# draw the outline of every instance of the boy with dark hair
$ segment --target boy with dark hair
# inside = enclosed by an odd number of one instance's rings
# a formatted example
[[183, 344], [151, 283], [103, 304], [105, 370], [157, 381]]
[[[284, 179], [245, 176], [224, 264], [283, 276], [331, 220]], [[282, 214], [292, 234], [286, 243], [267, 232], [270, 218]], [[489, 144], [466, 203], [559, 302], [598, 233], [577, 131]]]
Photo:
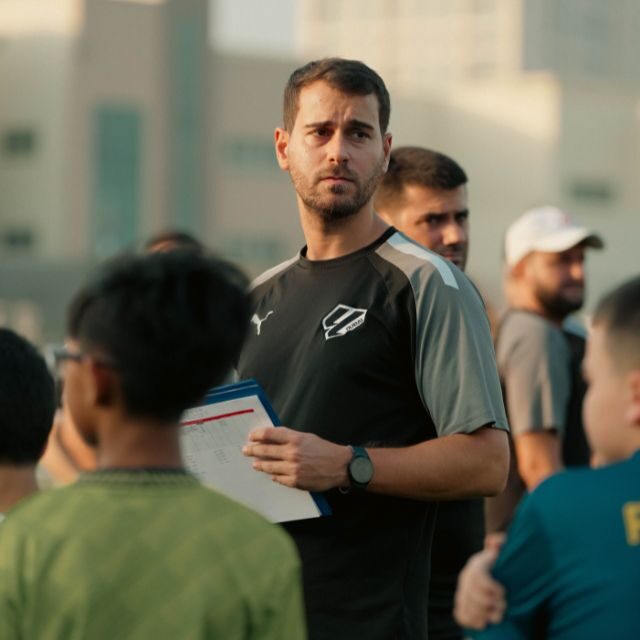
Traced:
[[461, 575], [457, 593], [456, 616], [461, 624], [480, 629], [493, 622], [479, 638], [523, 638], [544, 637], [552, 640], [615, 637], [640, 638], [640, 617], [637, 612], [640, 576], [640, 277], [636, 277], [610, 293], [599, 305], [594, 316], [592, 333], [588, 342], [584, 368], [589, 385], [584, 403], [584, 422], [590, 444], [602, 468], [569, 471], [549, 478], [521, 504], [490, 576], [488, 572], [496, 553], [488, 549], [474, 557]]
[[202, 486], [184, 470], [179, 447], [179, 419], [184, 410], [199, 400], [208, 388], [220, 382], [237, 356], [248, 325], [249, 311], [245, 279], [231, 265], [183, 251], [123, 259], [106, 267], [73, 299], [68, 316], [68, 344], [56, 355], [64, 370], [64, 402], [83, 438], [96, 448], [98, 471], [82, 475], [76, 484], [38, 496], [11, 514], [0, 535], [0, 637], [6, 640], [21, 638], [56, 640], [115, 638], [193, 639], [304, 638], [298, 562], [287, 536], [253, 512]]
[[52, 423], [55, 409], [54, 383], [43, 358], [29, 342], [9, 329], [0, 329], [0, 517], [22, 499], [38, 490], [35, 473], [36, 465], [44, 451]]

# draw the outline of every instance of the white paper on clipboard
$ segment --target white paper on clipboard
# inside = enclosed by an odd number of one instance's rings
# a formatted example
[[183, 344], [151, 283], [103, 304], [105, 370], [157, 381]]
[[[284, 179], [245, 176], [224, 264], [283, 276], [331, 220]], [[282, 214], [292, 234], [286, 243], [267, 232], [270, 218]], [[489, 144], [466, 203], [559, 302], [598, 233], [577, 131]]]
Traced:
[[274, 425], [259, 396], [252, 394], [224, 400], [224, 394], [212, 402], [187, 410], [181, 418], [181, 445], [186, 467], [205, 484], [260, 513], [273, 522], [282, 522], [319, 517], [323, 514], [312, 494], [306, 491], [290, 488], [272, 481], [270, 475], [252, 469], [252, 459], [243, 455], [242, 448], [246, 443], [249, 432], [255, 428]]

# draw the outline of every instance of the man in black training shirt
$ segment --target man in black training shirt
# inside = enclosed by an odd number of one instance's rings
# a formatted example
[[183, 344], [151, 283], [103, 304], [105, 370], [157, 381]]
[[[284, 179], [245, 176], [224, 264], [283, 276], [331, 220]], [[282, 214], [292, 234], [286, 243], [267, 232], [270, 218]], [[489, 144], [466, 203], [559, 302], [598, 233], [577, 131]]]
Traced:
[[434, 510], [431, 500], [494, 494], [504, 485], [508, 463], [506, 423], [488, 324], [480, 296], [462, 273], [452, 264], [407, 239], [373, 213], [372, 195], [388, 164], [392, 136], [387, 131], [390, 109], [388, 92], [377, 74], [360, 62], [329, 58], [307, 64], [293, 73], [284, 92], [284, 127], [275, 130], [276, 153], [281, 168], [291, 174], [307, 246], [297, 256], [263, 274], [254, 283], [253, 329], [238, 364], [241, 378], [255, 377], [265, 388], [286, 427], [255, 430], [244, 450], [258, 469], [284, 485], [324, 492], [334, 512], [329, 517], [286, 524], [300, 551], [311, 639], [356, 640], [425, 639], [429, 556]]
[[[467, 175], [459, 164], [444, 154], [426, 148], [410, 146], [397, 148], [392, 151], [388, 169], [377, 189], [374, 199], [375, 209], [382, 218], [412, 239], [449, 260], [464, 272], [468, 255], [469, 239]], [[453, 620], [453, 603], [458, 575], [471, 555], [482, 549], [484, 538], [484, 504], [481, 498], [443, 502], [439, 503], [432, 544], [428, 615], [430, 640], [462, 640], [463, 631]]]

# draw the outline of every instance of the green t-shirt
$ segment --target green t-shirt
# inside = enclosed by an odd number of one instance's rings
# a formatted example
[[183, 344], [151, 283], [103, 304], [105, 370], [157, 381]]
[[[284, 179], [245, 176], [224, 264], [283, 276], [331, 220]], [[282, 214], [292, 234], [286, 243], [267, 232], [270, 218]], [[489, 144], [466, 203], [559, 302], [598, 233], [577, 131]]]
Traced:
[[5, 640], [113, 640], [306, 639], [298, 560], [292, 543], [280, 529], [238, 504], [206, 488], [184, 472], [104, 471], [85, 475], [74, 485], [36, 495], [15, 508], [0, 527], [0, 639]]

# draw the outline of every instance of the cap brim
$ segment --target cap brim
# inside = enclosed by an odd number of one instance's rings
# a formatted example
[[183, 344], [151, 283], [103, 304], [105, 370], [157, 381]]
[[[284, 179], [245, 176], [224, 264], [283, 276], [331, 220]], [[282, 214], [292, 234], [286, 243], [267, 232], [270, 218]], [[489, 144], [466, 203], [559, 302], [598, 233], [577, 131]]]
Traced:
[[588, 229], [581, 227], [576, 227], [572, 228], [568, 228], [549, 237], [543, 238], [532, 244], [531, 250], [545, 252], [562, 252], [580, 244], [584, 244], [591, 248], [600, 249], [604, 249], [604, 243], [601, 237], [597, 234]]

